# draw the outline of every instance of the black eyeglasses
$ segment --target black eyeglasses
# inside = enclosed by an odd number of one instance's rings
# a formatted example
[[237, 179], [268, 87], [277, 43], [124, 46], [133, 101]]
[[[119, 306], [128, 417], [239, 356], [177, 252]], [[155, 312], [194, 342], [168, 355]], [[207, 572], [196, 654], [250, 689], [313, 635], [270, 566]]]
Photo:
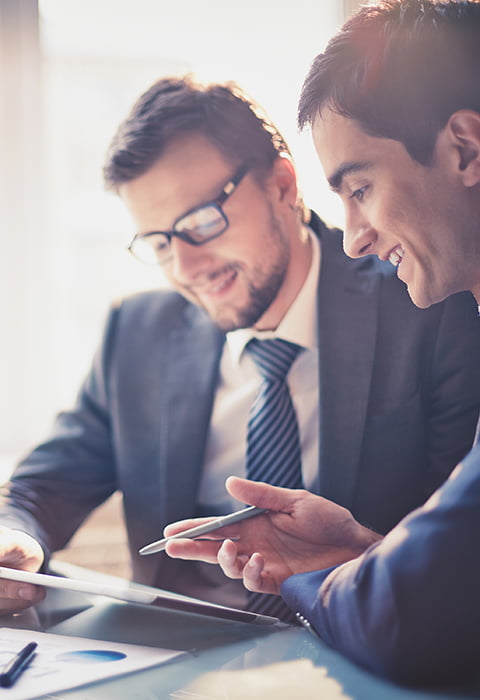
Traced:
[[170, 257], [171, 238], [177, 237], [189, 244], [199, 246], [221, 235], [229, 227], [229, 222], [222, 208], [227, 198], [231, 196], [251, 167], [249, 164], [243, 164], [226, 184], [217, 198], [213, 201], [192, 209], [175, 221], [172, 231], [154, 231], [136, 234], [128, 247], [129, 251], [140, 261], [145, 264], [161, 264], [167, 262]]

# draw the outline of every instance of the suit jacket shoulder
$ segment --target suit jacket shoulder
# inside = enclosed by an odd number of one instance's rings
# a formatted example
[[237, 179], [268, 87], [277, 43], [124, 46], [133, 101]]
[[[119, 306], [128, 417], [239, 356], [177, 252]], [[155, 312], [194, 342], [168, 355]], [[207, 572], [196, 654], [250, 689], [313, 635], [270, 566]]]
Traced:
[[408, 516], [380, 543], [372, 547], [362, 556], [337, 568], [294, 576], [283, 582], [282, 593], [288, 604], [307, 618], [325, 641], [356, 662], [397, 682], [412, 684], [464, 683], [478, 675], [478, 631], [480, 624], [478, 593], [480, 589], [480, 559], [478, 555], [478, 534], [480, 530], [480, 445], [459, 465], [450, 478], [425, 505]]
[[471, 293], [458, 294], [427, 309], [419, 309], [412, 303], [405, 285], [397, 276], [396, 267], [373, 256], [357, 259], [348, 258], [343, 251], [341, 231], [329, 228], [314, 214], [311, 227], [321, 239], [321, 266], [318, 296], [318, 336], [320, 391], [320, 467], [316, 492], [347, 507], [357, 519], [384, 534], [407, 513], [420, 505], [440, 485], [471, 446], [480, 405], [480, 327], [476, 305]]

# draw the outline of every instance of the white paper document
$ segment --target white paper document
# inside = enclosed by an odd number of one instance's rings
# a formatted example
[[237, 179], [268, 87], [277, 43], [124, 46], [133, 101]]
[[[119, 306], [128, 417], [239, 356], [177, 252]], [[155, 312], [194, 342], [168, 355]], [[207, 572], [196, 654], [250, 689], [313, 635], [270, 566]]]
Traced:
[[0, 690], [0, 698], [7, 700], [27, 700], [63, 690], [89, 684], [104, 679], [133, 672], [170, 661], [186, 652], [113, 642], [109, 642], [16, 629], [0, 628], [0, 669], [4, 667], [17, 652], [30, 641], [38, 642], [35, 657], [11, 688]]

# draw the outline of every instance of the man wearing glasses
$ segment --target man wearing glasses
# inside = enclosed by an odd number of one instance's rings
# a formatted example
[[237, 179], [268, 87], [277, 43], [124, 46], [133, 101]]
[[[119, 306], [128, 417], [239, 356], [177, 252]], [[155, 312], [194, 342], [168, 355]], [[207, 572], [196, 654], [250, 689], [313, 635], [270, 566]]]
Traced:
[[[38, 570], [55, 550], [62, 549], [89, 513], [119, 488], [122, 492], [135, 580], [233, 606], [284, 616], [277, 597], [268, 601], [248, 597], [242, 586], [207, 564], [169, 560], [164, 554], [141, 558], [137, 550], [160, 537], [166, 523], [202, 514], [222, 514], [242, 507], [223, 490], [226, 476], [237, 475], [290, 487], [303, 487], [347, 507], [360, 521], [384, 534], [442, 482], [471, 446], [480, 400], [476, 306], [469, 296], [459, 295], [426, 311], [415, 309], [392, 267], [373, 258], [353, 262], [343, 254], [340, 232], [331, 230], [301, 203], [289, 149], [279, 133], [257, 106], [233, 85], [200, 86], [189, 79], [161, 79], [139, 99], [112, 141], [104, 170], [107, 186], [117, 192], [130, 210], [138, 231], [129, 248], [141, 261], [161, 265], [174, 290], [142, 293], [115, 305], [108, 319], [103, 342], [72, 410], [58, 417], [51, 437], [20, 464], [3, 494], [0, 564]], [[19, 608], [41, 595], [30, 586], [1, 581], [2, 609]]]
[[152, 231], [142, 234], [136, 234], [128, 248], [135, 257], [146, 264], [166, 264], [171, 256], [170, 244], [172, 237], [176, 237], [192, 245], [199, 246], [217, 237], [227, 230], [229, 222], [221, 206], [234, 191], [249, 170], [249, 165], [241, 165], [222, 189], [218, 197], [213, 201], [195, 208], [183, 215], [175, 221], [171, 232]]

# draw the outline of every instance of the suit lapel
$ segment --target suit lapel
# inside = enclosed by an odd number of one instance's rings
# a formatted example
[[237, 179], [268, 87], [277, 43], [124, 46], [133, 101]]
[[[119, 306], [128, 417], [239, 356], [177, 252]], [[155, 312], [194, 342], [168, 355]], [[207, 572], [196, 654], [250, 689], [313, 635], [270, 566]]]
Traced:
[[214, 394], [217, 382], [218, 365], [225, 337], [204, 314], [193, 308], [188, 308], [189, 323], [175, 329], [170, 335], [167, 347], [165, 389], [161, 398], [161, 463], [167, 467], [161, 469], [162, 491], [166, 499], [164, 512], [168, 521], [191, 516], [195, 511], [197, 491], [203, 465], [203, 458], [210, 420]]
[[335, 233], [326, 231], [322, 237], [322, 263], [319, 287], [319, 314], [318, 319], [320, 376], [320, 450], [319, 493], [347, 507], [351, 505], [362, 445], [376, 344], [379, 277], [369, 273], [373, 261], [366, 259], [355, 261], [348, 258], [340, 247]]

